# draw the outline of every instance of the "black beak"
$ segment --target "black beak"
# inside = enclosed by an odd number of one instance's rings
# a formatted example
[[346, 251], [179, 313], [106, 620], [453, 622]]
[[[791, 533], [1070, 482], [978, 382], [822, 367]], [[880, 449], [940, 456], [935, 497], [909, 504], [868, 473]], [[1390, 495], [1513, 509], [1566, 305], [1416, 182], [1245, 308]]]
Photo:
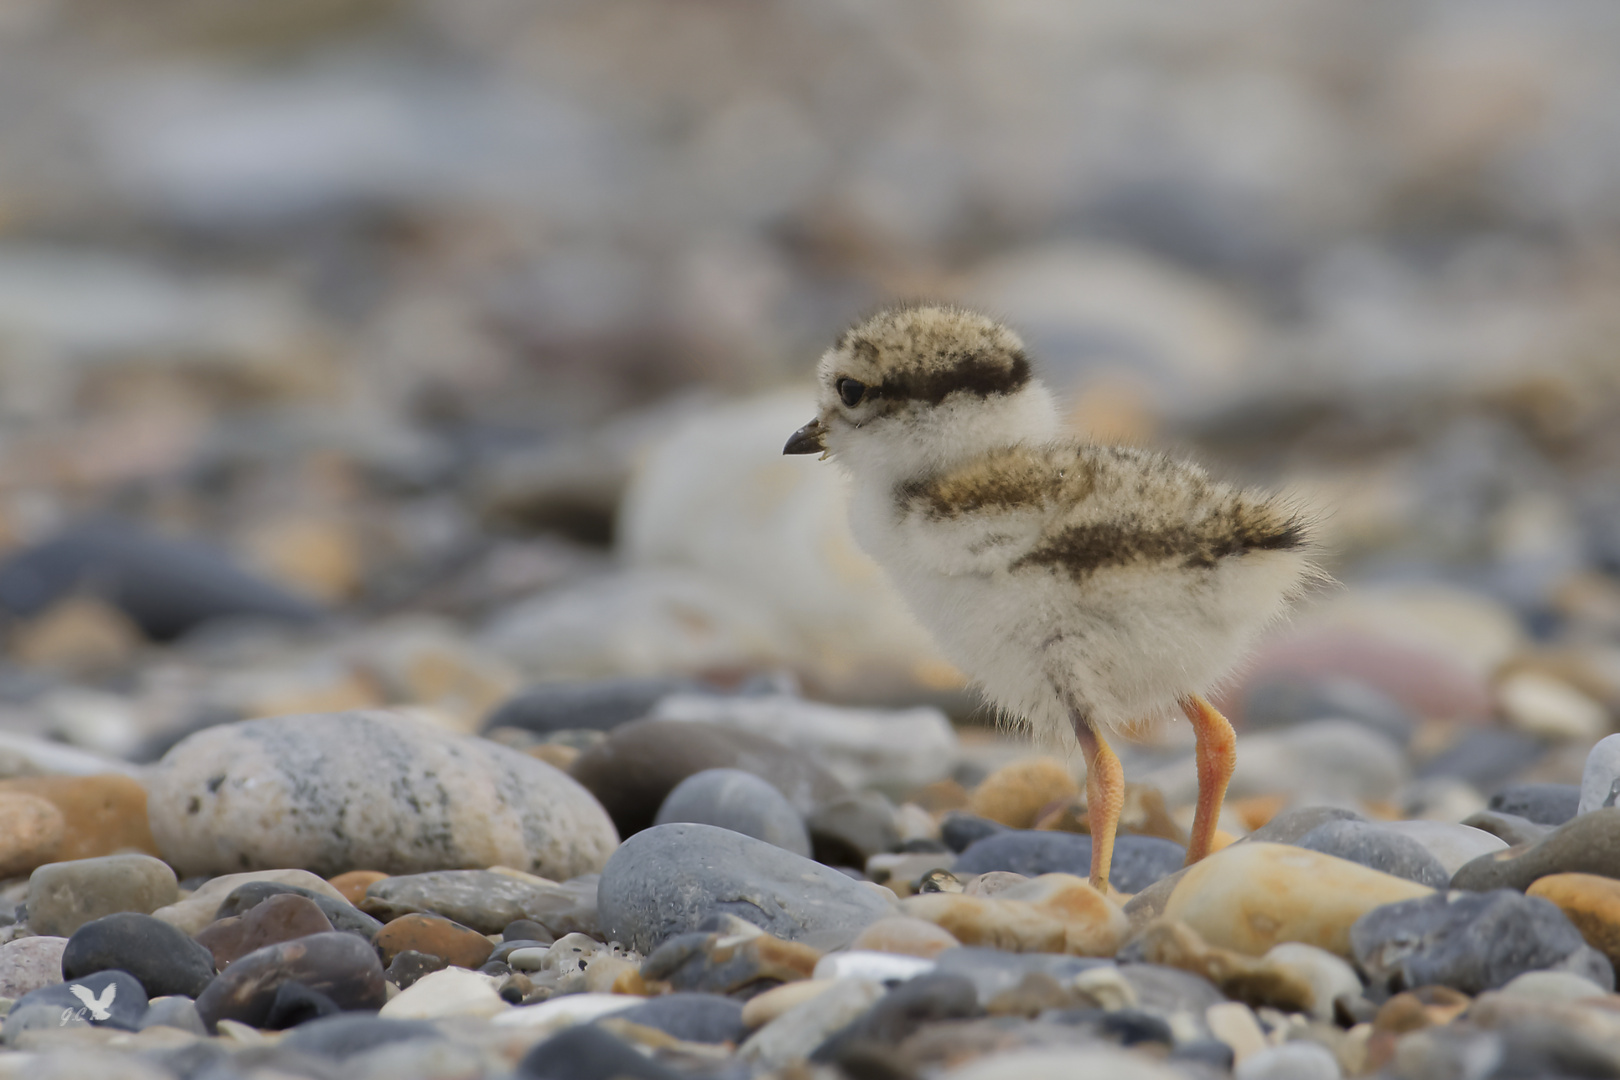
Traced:
[[824, 438], [826, 429], [819, 418], [805, 425], [793, 434], [783, 449], [784, 455], [799, 455], [825, 452]]

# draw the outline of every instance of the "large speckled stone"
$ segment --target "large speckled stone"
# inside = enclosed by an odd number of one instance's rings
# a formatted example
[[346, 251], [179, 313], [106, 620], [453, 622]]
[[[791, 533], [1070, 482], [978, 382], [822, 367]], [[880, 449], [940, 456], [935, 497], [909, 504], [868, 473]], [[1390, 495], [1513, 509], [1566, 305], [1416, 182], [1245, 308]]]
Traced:
[[884, 899], [882, 892], [832, 869], [752, 837], [706, 825], [674, 822], [640, 832], [623, 844], [603, 871], [597, 895], [604, 935], [645, 953], [676, 934], [693, 931], [712, 912], [734, 914], [785, 940], [842, 938], [846, 942], [875, 920], [894, 913], [893, 901]]
[[165, 858], [186, 876], [296, 866], [327, 876], [359, 868], [401, 873], [503, 864], [557, 879], [599, 870], [618, 842], [611, 820], [592, 796], [568, 776], [538, 760], [484, 740], [457, 736], [412, 718], [379, 710], [266, 718], [211, 728], [188, 737], [168, 752], [149, 778], [151, 824]]

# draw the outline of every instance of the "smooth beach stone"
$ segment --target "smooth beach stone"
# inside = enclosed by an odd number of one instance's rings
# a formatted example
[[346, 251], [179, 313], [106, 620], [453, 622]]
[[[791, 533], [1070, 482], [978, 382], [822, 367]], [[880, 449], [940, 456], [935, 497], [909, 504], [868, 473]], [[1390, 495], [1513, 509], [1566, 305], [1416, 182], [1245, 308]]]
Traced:
[[1613, 964], [1620, 965], [1620, 880], [1592, 874], [1562, 873], [1540, 878], [1527, 888], [1526, 895], [1543, 898], [1555, 904], [1578, 930], [1589, 945], [1606, 955]]
[[[1388, 800], [1410, 776], [1404, 751], [1397, 742], [1364, 725], [1345, 719], [1324, 719], [1245, 736], [1228, 791], [1229, 799], [1278, 795], [1328, 802]], [[1198, 787], [1197, 765], [1191, 755], [1143, 774], [1140, 780], [1159, 789], [1170, 806], [1194, 803]]]
[[112, 772], [83, 776], [25, 776], [0, 780], [0, 793], [25, 795], [42, 799], [54, 805], [63, 818], [63, 830], [52, 861], [71, 861], [128, 852], [139, 852], [155, 856], [161, 854], [149, 826], [147, 788], [133, 777]]
[[562, 1031], [536, 1046], [518, 1063], [515, 1076], [529, 1080], [680, 1080], [682, 1074], [661, 1064], [594, 1024], [581, 1024]]
[[367, 889], [373, 884], [389, 876], [381, 871], [365, 870], [355, 870], [336, 875], [327, 881], [350, 905], [357, 905], [364, 899]]
[[988, 1054], [942, 1073], [942, 1080], [1074, 1080], [1078, 1077], [1106, 1077], [1110, 1080], [1184, 1080], [1185, 1075], [1169, 1064], [1158, 1062], [1146, 1055], [1100, 1042], [1092, 1045], [1020, 1049]]
[[[1000, 994], [1015, 987], [1030, 973], [1041, 973], [1063, 984], [1095, 969], [1115, 970], [1111, 961], [1052, 953], [1012, 953], [996, 949], [964, 946], [942, 952], [935, 959], [934, 973], [940, 975], [958, 975], [968, 979], [976, 987], [980, 1003], [985, 1004]], [[1205, 983], [1218, 1000], [1219, 993]]]
[[1475, 859], [1458, 870], [1451, 881], [1451, 888], [1481, 892], [1501, 888], [1523, 890], [1539, 878], [1558, 873], [1585, 873], [1620, 878], [1620, 806], [1599, 809], [1579, 815], [1526, 848], [1515, 847]]
[[30, 936], [0, 944], [0, 998], [17, 999], [34, 990], [63, 981], [61, 961], [68, 939], [60, 936]]
[[868, 980], [850, 979], [838, 981], [826, 991], [782, 1014], [753, 1033], [738, 1049], [738, 1056], [763, 1069], [779, 1069], [795, 1062], [806, 1060], [828, 1036], [853, 1022], [885, 994], [883, 984]]
[[976, 842], [999, 832], [1007, 831], [1007, 827], [985, 818], [961, 811], [949, 811], [942, 820], [940, 827], [942, 840], [951, 851], [960, 853]]
[[734, 914], [789, 942], [811, 935], [839, 934], [851, 939], [864, 927], [893, 911], [892, 904], [875, 890], [832, 869], [742, 834], [698, 824], [669, 824], [643, 831], [623, 843], [604, 869], [597, 894], [603, 934], [643, 954], [673, 935], [693, 931], [711, 912]]
[[333, 931], [269, 946], [243, 956], [218, 975], [197, 1000], [198, 1011], [211, 1032], [223, 1018], [261, 1027], [274, 1002], [276, 990], [285, 982], [297, 982], [330, 998], [342, 1009], [379, 1009], [386, 1001], [384, 971], [373, 948], [357, 935]]
[[1553, 831], [1555, 826], [1540, 825], [1518, 816], [1489, 810], [1480, 810], [1463, 819], [1463, 825], [1491, 834], [1501, 840], [1504, 846], [1516, 847], [1535, 843]]
[[337, 900], [321, 892], [293, 884], [269, 881], [244, 882], [231, 890], [216, 910], [216, 919], [223, 919], [243, 915], [281, 895], [295, 895], [308, 900], [318, 907], [334, 929], [353, 932], [372, 941], [384, 925], [378, 920], [345, 901]]
[[704, 683], [679, 675], [617, 678], [576, 682], [541, 683], [523, 690], [506, 700], [489, 715], [483, 726], [486, 731], [499, 727], [513, 727], [543, 735], [559, 731], [590, 730], [607, 732], [622, 724], [647, 717], [659, 700], [676, 693], [705, 691]]
[[811, 855], [810, 838], [801, 815], [774, 786], [754, 774], [736, 769], [707, 769], [683, 779], [666, 797], [655, 818], [655, 825], [682, 822], [705, 824], [728, 829], [766, 842], [805, 857]]
[[268, 1031], [283, 1031], [314, 1020], [339, 1014], [342, 1010], [330, 997], [295, 980], [290, 980], [277, 986], [272, 1000], [263, 1020], [258, 1026]]
[[56, 861], [66, 828], [65, 819], [55, 805], [46, 800], [30, 794], [0, 790], [0, 879], [27, 874], [39, 865]]
[[873, 856], [893, 851], [899, 846], [899, 836], [895, 821], [895, 808], [881, 792], [870, 791], [843, 795], [819, 806], [805, 818], [816, 860], [827, 865], [861, 867]]
[[603, 742], [583, 752], [570, 769], [570, 775], [592, 793], [608, 811], [621, 836], [627, 837], [653, 825], [660, 806], [677, 785], [691, 775], [714, 768], [736, 768], [759, 776], [777, 789], [800, 814], [807, 814], [817, 807], [849, 792], [846, 786], [811, 757], [765, 736], [702, 721], [640, 720], [616, 727]]
[[498, 933], [518, 919], [530, 920], [545, 928], [554, 938], [575, 932], [596, 933], [597, 921], [595, 883], [590, 877], [562, 883], [486, 870], [447, 870], [420, 874], [392, 876], [370, 887], [364, 907], [390, 920], [414, 912], [439, 915], [484, 934]]
[[385, 1018], [363, 1014], [348, 1013], [319, 1019], [300, 1025], [282, 1039], [279, 1045], [285, 1049], [340, 1061], [386, 1046], [438, 1039], [442, 1037], [438, 1028], [427, 1022]]
[[1268, 1006], [1290, 1013], [1307, 1013], [1324, 1022], [1333, 1020], [1335, 998], [1342, 994], [1360, 996], [1361, 981], [1346, 961], [1313, 946], [1290, 942], [1275, 947], [1260, 959], [1208, 945], [1183, 923], [1160, 919], [1135, 936], [1117, 958], [1122, 963], [1150, 962], [1200, 975], [1220, 987], [1225, 994], [1255, 1007]]
[[1613, 969], [1604, 957], [1587, 945], [1579, 932], [1552, 902], [1506, 889], [1479, 893], [1453, 892], [1393, 903], [1366, 913], [1351, 929], [1350, 939], [1355, 961], [1373, 982], [1395, 990], [1433, 985], [1446, 986], [1472, 995], [1500, 987], [1522, 972], [1556, 968], [1587, 976], [1611, 988], [1614, 984]]
[[494, 949], [493, 943], [483, 934], [439, 916], [420, 914], [409, 914], [392, 921], [377, 933], [374, 943], [384, 963], [389, 964], [399, 952], [410, 950], [444, 958], [450, 965], [475, 969], [487, 961]]
[[1620, 733], [1601, 738], [1588, 753], [1584, 766], [1577, 812], [1582, 815], [1601, 808], [1620, 805]]
[[149, 775], [151, 826], [164, 855], [186, 875], [247, 869], [298, 867], [326, 876], [360, 868], [403, 874], [469, 866], [505, 865], [560, 879], [599, 869], [618, 841], [613, 827], [596, 801], [568, 776], [534, 758], [486, 740], [456, 736], [420, 719], [383, 710], [271, 717], [217, 726], [187, 737], [169, 751]]
[[163, 861], [144, 854], [125, 854], [46, 864], [34, 870], [30, 877], [27, 903], [29, 928], [38, 935], [67, 936], [89, 921], [118, 912], [149, 913], [174, 902], [179, 892], [174, 871]]
[[127, 972], [112, 970], [99, 972], [32, 991], [19, 999], [12, 1007], [13, 1014], [20, 1013], [29, 1006], [44, 1005], [57, 1008], [59, 1017], [71, 1016], [92, 1025], [135, 1031], [148, 1006], [149, 1000], [139, 981]]
[[1209, 944], [1258, 957], [1281, 942], [1294, 941], [1317, 946], [1342, 957], [1350, 956], [1349, 928], [1359, 917], [1382, 905], [1432, 894], [1430, 888], [1344, 860], [1289, 845], [1245, 842], [1229, 846], [1189, 868], [1166, 903], [1164, 917], [1184, 921]]
[[140, 1030], [158, 1026], [174, 1028], [201, 1037], [206, 1037], [208, 1033], [196, 1009], [194, 1000], [185, 996], [163, 996], [151, 999], [138, 1024]]
[[1334, 856], [1436, 889], [1445, 889], [1450, 877], [1444, 866], [1420, 842], [1368, 822], [1336, 821], [1319, 826], [1299, 839], [1296, 846]]
[[891, 986], [931, 972], [934, 967], [933, 961], [896, 954], [850, 949], [830, 953], [820, 958], [811, 975], [812, 979], [818, 981], [854, 978], [871, 980]]
[[[1091, 856], [1091, 839], [1088, 835], [1043, 831], [1010, 830], [981, 839], [962, 852], [951, 871], [959, 877], [996, 871], [1007, 871], [1033, 877], [1052, 872], [1088, 876]], [[1135, 893], [1181, 868], [1185, 860], [1185, 847], [1168, 840], [1147, 836], [1118, 835], [1108, 881], [1122, 893]]]
[[1343, 1074], [1337, 1060], [1329, 1049], [1317, 1043], [1304, 1041], [1295, 1041], [1265, 1048], [1251, 1055], [1237, 1065], [1234, 1071], [1234, 1080], [1340, 1080]]
[[645, 958], [640, 970], [641, 977], [648, 982], [668, 982], [675, 990], [740, 995], [761, 991], [778, 983], [809, 979], [822, 957], [820, 951], [799, 943], [784, 941], [762, 933], [749, 935], [700, 931], [672, 936]]
[[10, 555], [0, 565], [0, 608], [25, 617], [39, 613], [60, 598], [84, 589], [117, 607], [154, 640], [171, 640], [211, 619], [248, 617], [302, 623], [320, 617], [320, 607], [241, 568], [221, 550], [207, 543], [164, 536], [146, 530], [133, 523], [108, 519], [79, 525]]
[[1483, 790], [1491, 790], [1535, 763], [1544, 755], [1546, 747], [1542, 741], [1524, 733], [1496, 728], [1472, 728], [1466, 730], [1450, 746], [1424, 761], [1416, 771], [1419, 778], [1450, 777], [1462, 779]]
[[1477, 857], [1501, 850], [1508, 846], [1504, 840], [1492, 833], [1466, 825], [1439, 821], [1411, 820], [1379, 822], [1378, 827], [1416, 841], [1440, 862], [1448, 877], [1467, 862]]
[[499, 991], [501, 979], [458, 967], [448, 967], [442, 970], [426, 974], [381, 1007], [380, 1016], [386, 1019], [423, 1020], [454, 1016], [489, 1017], [507, 1010], [512, 1006], [501, 998]]
[[1589, 1000], [1607, 997], [1610, 992], [1588, 977], [1565, 971], [1538, 970], [1521, 973], [1500, 988], [1500, 993], [1532, 1001], [1557, 1002]]
[[683, 1041], [703, 1043], [740, 1043], [747, 1031], [742, 1019], [743, 1004], [731, 998], [709, 993], [673, 993], [653, 998], [615, 1015], [622, 1020], [656, 1029]]
[[1243, 706], [1243, 723], [1245, 732], [1288, 727], [1303, 722], [1321, 719], [1347, 719], [1362, 723], [1406, 746], [1410, 741], [1417, 722], [1412, 711], [1392, 696], [1363, 680], [1343, 677], [1304, 678], [1292, 675], [1282, 675], [1273, 679], [1251, 683], [1247, 688]]
[[1077, 797], [1081, 790], [1067, 765], [1053, 757], [1040, 756], [1021, 759], [1000, 767], [984, 779], [972, 792], [968, 808], [975, 815], [1014, 829], [1027, 830], [1033, 827], [1042, 811], [1052, 803]]
[[900, 984], [885, 994], [863, 1013], [820, 1045], [809, 1057], [813, 1063], [837, 1063], [848, 1049], [859, 1044], [874, 1044], [886, 1047], [896, 1046], [926, 1024], [970, 1018], [982, 1014], [975, 983], [960, 975], [924, 974]]
[[145, 914], [131, 912], [114, 914], [86, 923], [73, 933], [62, 956], [62, 975], [69, 981], [112, 968], [128, 972], [140, 982], [149, 997], [181, 995], [195, 999], [214, 977], [214, 960], [210, 951], [170, 924]]
[[956, 947], [962, 944], [955, 937], [938, 925], [918, 918], [897, 915], [880, 919], [866, 927], [850, 944], [850, 949], [893, 953], [931, 959], [946, 949]]
[[507, 924], [501, 931], [503, 942], [508, 943], [518, 941], [548, 944], [554, 939], [547, 927], [528, 919], [517, 919]]
[[1524, 783], [1510, 785], [1495, 792], [1488, 801], [1488, 810], [1519, 816], [1540, 825], [1559, 826], [1576, 816], [1581, 799], [1581, 789], [1577, 785], [1548, 783]]
[[280, 894], [269, 898], [239, 916], [221, 918], [207, 925], [192, 938], [210, 952], [219, 971], [246, 954], [267, 946], [333, 930], [333, 925], [316, 903], [307, 897], [295, 894]]
[[1298, 807], [1284, 810], [1274, 816], [1267, 823], [1244, 838], [1242, 842], [1288, 844], [1297, 844], [1298, 840], [1322, 825], [1337, 821], [1367, 821], [1363, 815], [1343, 807], [1322, 805]]
[[434, 972], [446, 969], [450, 965], [443, 958], [407, 950], [399, 953], [394, 957], [385, 972], [387, 980], [400, 990], [407, 989], [421, 978]]
[[168, 922], [193, 935], [215, 920], [220, 906], [233, 891], [244, 883], [255, 881], [272, 881], [296, 886], [342, 901], [341, 895], [321, 877], [303, 870], [271, 870], [226, 875], [210, 879], [197, 888], [185, 899], [151, 912], [154, 916]]

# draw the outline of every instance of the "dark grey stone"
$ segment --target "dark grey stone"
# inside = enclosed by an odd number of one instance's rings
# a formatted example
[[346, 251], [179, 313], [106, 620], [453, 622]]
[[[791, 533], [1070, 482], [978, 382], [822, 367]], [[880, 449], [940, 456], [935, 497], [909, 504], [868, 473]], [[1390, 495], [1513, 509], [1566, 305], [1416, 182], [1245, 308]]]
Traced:
[[1463, 824], [1491, 833], [1513, 847], [1535, 843], [1553, 831], [1554, 826], [1537, 824], [1517, 815], [1483, 809], [1464, 819]]
[[207, 544], [156, 535], [128, 522], [103, 520], [80, 525], [0, 561], [0, 609], [20, 618], [36, 615], [64, 596], [89, 591], [124, 611], [151, 639], [170, 640], [207, 621], [229, 617], [308, 622], [323, 614], [318, 606], [242, 569], [222, 551]]
[[356, 934], [333, 930], [258, 949], [232, 962], [197, 999], [198, 1012], [211, 1032], [221, 1019], [233, 1019], [259, 1028], [272, 1011], [280, 985], [293, 981], [326, 996], [343, 1009], [379, 1009], [386, 1000], [384, 971], [375, 950]]
[[1185, 1013], [1193, 1015], [1201, 1024], [1205, 1011], [1211, 1006], [1227, 999], [1212, 982], [1202, 976], [1171, 967], [1155, 964], [1130, 963], [1119, 966], [1121, 975], [1134, 991], [1140, 1008], [1161, 1016]]
[[811, 1054], [811, 1063], [837, 1064], [853, 1049], [862, 1044], [895, 1046], [913, 1034], [925, 1024], [971, 1018], [982, 1013], [975, 982], [967, 976], [934, 972], [904, 981], [890, 990], [853, 1022], [831, 1036]]
[[302, 896], [316, 903], [335, 930], [354, 932], [371, 942], [382, 928], [383, 923], [348, 903], [304, 887], [266, 881], [246, 882], [229, 893], [214, 916], [215, 920], [242, 915], [273, 895], [288, 894]]
[[735, 768], [755, 774], [775, 786], [802, 815], [847, 793], [846, 786], [809, 756], [763, 736], [703, 721], [639, 720], [616, 727], [603, 742], [581, 754], [569, 773], [595, 796], [608, 811], [621, 836], [629, 836], [651, 826], [663, 801], [683, 779], [712, 768]]
[[1366, 821], [1362, 814], [1345, 808], [1330, 806], [1309, 806], [1284, 810], [1239, 842], [1255, 842], [1295, 844], [1304, 836], [1324, 824], [1336, 821]]
[[[77, 1018], [92, 1026], [136, 1030], [148, 1007], [149, 999], [139, 981], [131, 974], [118, 970], [105, 970], [32, 991], [18, 999], [11, 1012], [20, 1013], [25, 1007], [38, 1006], [54, 1007], [65, 1023]], [[10, 1030], [8, 1013], [8, 1040]]]
[[413, 950], [403, 950], [394, 956], [386, 971], [386, 979], [401, 990], [407, 989], [422, 977], [450, 966], [447, 959]]
[[1404, 747], [1410, 742], [1416, 723], [1415, 718], [1402, 704], [1382, 691], [1357, 679], [1341, 677], [1315, 679], [1288, 674], [1249, 687], [1242, 708], [1244, 730], [1260, 730], [1287, 727], [1318, 719], [1346, 719], [1358, 721], [1390, 737]]
[[585, 1024], [568, 1029], [537, 1045], [518, 1063], [516, 1076], [538, 1080], [680, 1080], [681, 1074], [653, 1060], [594, 1024]]
[[610, 731], [621, 724], [646, 717], [658, 701], [671, 694], [711, 692], [705, 684], [690, 678], [670, 676], [653, 676], [542, 684], [525, 689], [496, 708], [485, 721], [484, 728], [513, 727], [541, 734], [570, 730]]
[[1444, 985], [1471, 995], [1500, 987], [1523, 972], [1555, 968], [1575, 971], [1610, 989], [1614, 984], [1613, 971], [1607, 960], [1590, 948], [1558, 907], [1547, 900], [1504, 889], [1483, 893], [1449, 892], [1377, 907], [1351, 926], [1350, 941], [1353, 956], [1370, 981], [1393, 992], [1428, 985]]
[[1529, 735], [1505, 729], [1480, 728], [1469, 730], [1449, 747], [1420, 764], [1416, 776], [1421, 779], [1444, 776], [1462, 779], [1483, 790], [1491, 790], [1534, 764], [1545, 753], [1545, 744]]
[[676, 1038], [691, 1042], [706, 1043], [741, 1043], [747, 1031], [741, 1018], [742, 1004], [728, 997], [706, 993], [674, 993], [648, 999], [645, 1003], [615, 1014], [620, 1019], [660, 1030]]
[[339, 1014], [342, 1010], [331, 998], [296, 981], [286, 981], [277, 987], [269, 1009], [260, 1026], [267, 1030], [277, 1031], [290, 1029], [311, 1021]]
[[372, 884], [362, 905], [387, 921], [409, 913], [434, 913], [486, 934], [497, 933], [521, 918], [548, 930], [553, 940], [575, 931], [597, 937], [596, 875], [585, 875], [554, 886], [541, 884], [486, 870], [450, 870], [389, 877]]
[[1577, 816], [1526, 848], [1513, 848], [1481, 856], [1465, 864], [1452, 876], [1451, 888], [1478, 891], [1502, 888], [1524, 890], [1538, 878], [1556, 873], [1579, 872], [1620, 879], [1620, 807], [1607, 807]]
[[1111, 960], [1039, 953], [1013, 953], [991, 948], [969, 947], [954, 947], [943, 951], [936, 956], [936, 966], [933, 974], [961, 976], [971, 981], [975, 986], [980, 1004], [986, 1004], [997, 995], [1018, 985], [1027, 974], [1036, 973], [1048, 975], [1060, 982], [1065, 982], [1091, 968], [1115, 966]]
[[862, 792], [842, 796], [816, 808], [805, 819], [817, 861], [830, 865], [863, 868], [867, 859], [874, 855], [889, 852], [899, 845], [899, 837], [894, 818], [894, 807], [880, 792]]
[[1578, 785], [1547, 783], [1523, 783], [1511, 785], [1497, 791], [1490, 799], [1488, 805], [1489, 810], [1521, 817], [1539, 825], [1556, 826], [1563, 824], [1577, 815], [1582, 791]]
[[137, 979], [149, 997], [181, 995], [195, 999], [215, 976], [213, 954], [179, 929], [150, 915], [127, 912], [107, 916], [82, 925], [68, 940], [62, 958], [63, 977], [72, 981], [97, 972], [115, 969], [125, 971]]
[[739, 769], [724, 768], [705, 770], [683, 779], [664, 800], [655, 818], [655, 825], [682, 822], [705, 824], [728, 829], [766, 842], [805, 857], [811, 856], [811, 842], [803, 817], [772, 784], [753, 774]]
[[1080, 1029], [1099, 1038], [1129, 1046], [1147, 1043], [1170, 1047], [1175, 1042], [1170, 1023], [1161, 1017], [1143, 1010], [1127, 1008], [1108, 1011], [1097, 1008], [1045, 1009], [1039, 1016], [1040, 1022], [1059, 1024]]
[[672, 824], [653, 827], [626, 840], [610, 859], [601, 877], [598, 898], [603, 934], [645, 954], [671, 936], [692, 931], [712, 912], [732, 913], [788, 941], [833, 932], [853, 934], [894, 909], [876, 891], [829, 868], [739, 833], [698, 824]]
[[[1091, 836], [1056, 831], [1010, 830], [979, 840], [961, 853], [951, 870], [957, 877], [1004, 870], [1032, 877], [1047, 873], [1066, 873], [1084, 877], [1090, 873]], [[1121, 892], [1136, 893], [1181, 868], [1185, 860], [1185, 848], [1169, 840], [1150, 836], [1118, 835], [1108, 880]]]
[[528, 919], [519, 919], [511, 922], [501, 931], [504, 942], [520, 941], [550, 944], [550, 931], [540, 924]]
[[988, 836], [1009, 830], [1008, 826], [962, 811], [949, 811], [941, 821], [941, 837], [946, 846], [952, 851], [960, 853], [976, 842]]
[[192, 999], [182, 996], [166, 996], [152, 999], [137, 1025], [140, 1030], [156, 1026], [170, 1027], [204, 1037], [208, 1034]]
[[441, 1037], [437, 1027], [426, 1021], [386, 1019], [366, 1014], [343, 1014], [306, 1023], [284, 1037], [279, 1045], [286, 1049], [340, 1060], [390, 1044], [415, 1040], [433, 1040]]
[[1340, 820], [1323, 823], [1299, 839], [1296, 846], [1337, 857], [1437, 889], [1445, 889], [1450, 878], [1443, 864], [1416, 840], [1381, 828], [1370, 822]]

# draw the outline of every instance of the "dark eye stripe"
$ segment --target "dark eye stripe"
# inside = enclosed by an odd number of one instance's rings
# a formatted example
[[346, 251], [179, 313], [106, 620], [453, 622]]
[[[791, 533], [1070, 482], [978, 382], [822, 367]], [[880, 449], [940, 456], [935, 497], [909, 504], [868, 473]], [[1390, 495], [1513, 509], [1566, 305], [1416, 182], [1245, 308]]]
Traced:
[[962, 391], [983, 398], [996, 394], [1013, 393], [1026, 385], [1031, 379], [1030, 366], [1022, 353], [1012, 353], [1009, 362], [999, 357], [992, 359], [979, 355], [969, 355], [957, 358], [950, 365], [937, 370], [900, 372], [886, 378], [878, 390], [884, 398], [895, 400], [907, 399], [937, 404], [951, 393]]

